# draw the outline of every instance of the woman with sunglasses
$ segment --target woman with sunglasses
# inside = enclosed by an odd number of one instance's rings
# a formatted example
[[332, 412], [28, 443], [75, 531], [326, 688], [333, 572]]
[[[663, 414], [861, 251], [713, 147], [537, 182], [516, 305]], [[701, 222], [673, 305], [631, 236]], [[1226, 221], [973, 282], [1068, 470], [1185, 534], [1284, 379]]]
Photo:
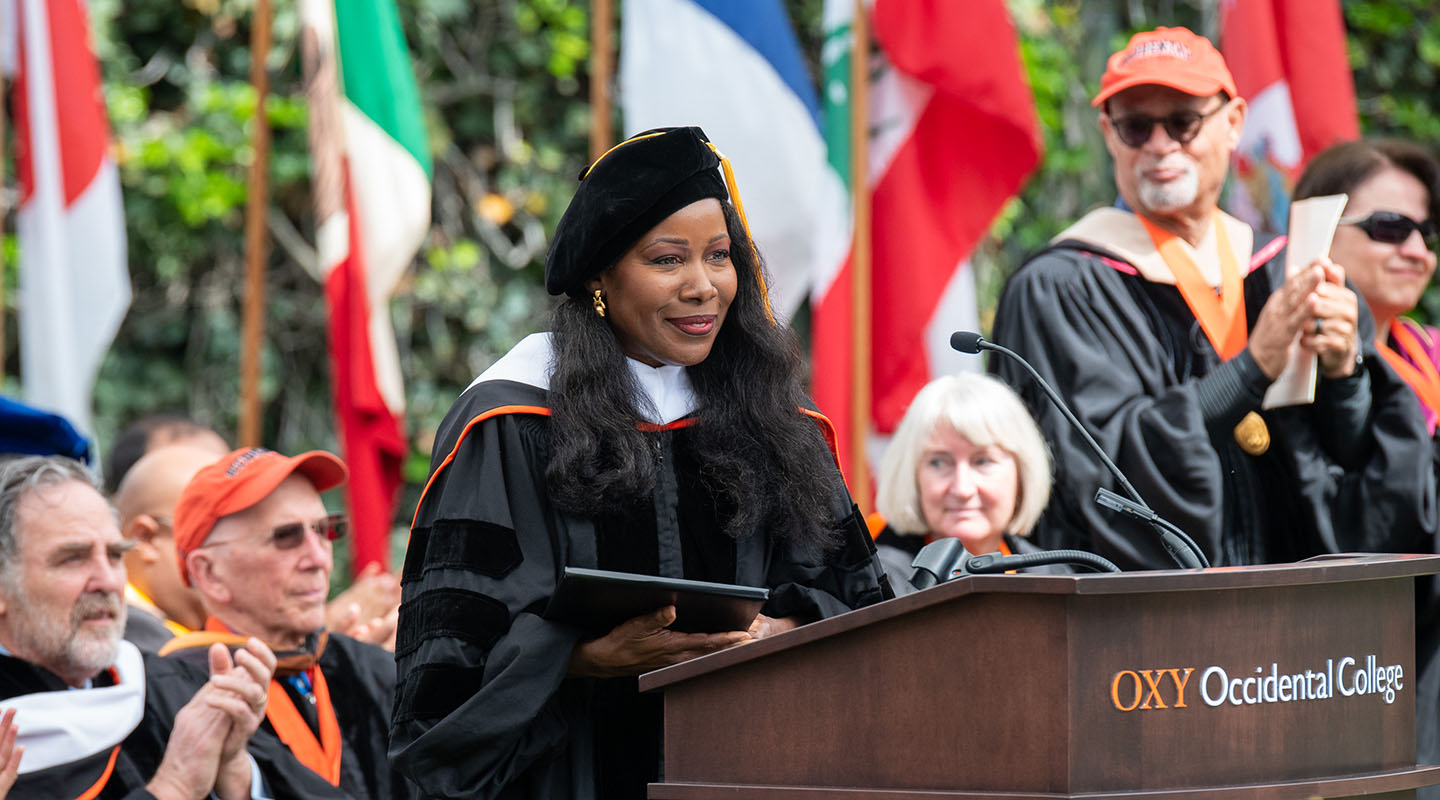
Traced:
[[[1332, 259], [1345, 268], [1348, 279], [1356, 286], [1375, 319], [1377, 351], [1414, 391], [1435, 445], [1436, 463], [1440, 465], [1440, 438], [1435, 437], [1440, 404], [1440, 331], [1403, 317], [1417, 306], [1436, 269], [1436, 219], [1440, 217], [1440, 165], [1426, 148], [1403, 140], [1381, 139], [1347, 142], [1330, 147], [1312, 160], [1295, 186], [1294, 199], [1345, 193], [1349, 196], [1329, 253]], [[1440, 657], [1440, 586], [1428, 575], [1416, 583], [1417, 756], [1421, 763], [1440, 762]]]
[[[553, 313], [550, 332], [530, 336], [478, 378], [453, 406], [436, 437], [430, 478], [417, 510], [404, 570], [397, 662], [399, 682], [390, 751], [393, 764], [433, 796], [504, 798], [642, 797], [660, 770], [660, 697], [637, 694], [635, 675], [877, 601], [889, 594], [868, 533], [844, 486], [824, 437], [829, 424], [808, 408], [797, 341], [769, 316], [762, 264], [750, 237], [728, 165], [697, 127], [648, 131], [622, 143], [590, 165], [556, 230], [546, 262], [546, 288], [565, 296]], [[566, 566], [767, 587], [771, 597], [749, 630], [686, 634], [671, 630], [674, 607], [658, 608], [597, 635], [547, 618], [545, 609]]]
[[1294, 199], [1343, 193], [1350, 195], [1331, 247], [1330, 258], [1345, 268], [1348, 279], [1358, 288], [1376, 321], [1377, 349], [1395, 371], [1408, 383], [1420, 400], [1432, 436], [1440, 416], [1440, 337], [1435, 329], [1402, 317], [1417, 306], [1436, 269], [1436, 222], [1440, 201], [1440, 166], [1425, 148], [1403, 140], [1383, 140], [1344, 142], [1320, 153], [1306, 168], [1295, 188]]

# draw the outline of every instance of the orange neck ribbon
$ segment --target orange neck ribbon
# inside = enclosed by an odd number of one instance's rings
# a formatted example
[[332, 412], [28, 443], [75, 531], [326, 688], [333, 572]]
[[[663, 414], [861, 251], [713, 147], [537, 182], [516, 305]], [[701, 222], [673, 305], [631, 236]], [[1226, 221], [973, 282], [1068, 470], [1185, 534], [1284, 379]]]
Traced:
[[1175, 277], [1177, 288], [1222, 361], [1232, 358], [1244, 349], [1248, 341], [1242, 275], [1221, 215], [1217, 209], [1212, 216], [1221, 270], [1221, 286], [1218, 294], [1206, 282], [1199, 268], [1185, 249], [1179, 237], [1155, 225], [1143, 216], [1137, 215], [1165, 263]]
[[[1406, 382], [1425, 406], [1435, 415], [1440, 415], [1440, 374], [1417, 335], [1397, 317], [1391, 323], [1389, 334], [1404, 354], [1399, 353], [1390, 347], [1384, 337], [1377, 337], [1375, 343], [1378, 351], [1395, 372]], [[1434, 435], [1436, 423], [1432, 420], [1429, 425], [1430, 434]]]
[[319, 741], [278, 680], [272, 680], [268, 692], [267, 717], [279, 738], [286, 744], [299, 761], [333, 785], [339, 786], [342, 746], [338, 724], [323, 673], [317, 665], [309, 668], [307, 674], [312, 683], [320, 731]]

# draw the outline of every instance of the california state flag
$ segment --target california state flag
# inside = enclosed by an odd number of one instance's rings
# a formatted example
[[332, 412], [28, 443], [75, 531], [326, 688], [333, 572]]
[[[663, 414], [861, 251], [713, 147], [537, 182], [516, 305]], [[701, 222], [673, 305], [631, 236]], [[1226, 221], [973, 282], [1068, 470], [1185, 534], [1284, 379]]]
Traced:
[[21, 371], [26, 398], [33, 404], [67, 417], [79, 430], [91, 431], [91, 396], [95, 375], [130, 302], [123, 213], [117, 168], [109, 152], [110, 137], [96, 59], [91, 49], [83, 0], [0, 0], [0, 67], [14, 75], [17, 174], [21, 193], [18, 211]]
[[319, 258], [329, 307], [332, 383], [344, 458], [350, 469], [347, 498], [353, 533], [352, 567], [357, 572], [372, 561], [387, 567], [389, 537], [407, 444], [402, 429], [404, 398], [396, 345], [388, 310], [389, 297], [426, 235], [429, 225], [431, 169], [419, 97], [394, 0], [301, 0], [302, 42], [310, 110], [310, 130]]
[[1342, 10], [1338, 0], [1226, 0], [1221, 4], [1222, 22], [1221, 49], [1249, 111], [1235, 158], [1240, 191], [1231, 197], [1236, 212], [1256, 224], [1268, 223], [1272, 230], [1286, 230], [1291, 187], [1308, 160], [1332, 144], [1359, 138], [1360, 133]]

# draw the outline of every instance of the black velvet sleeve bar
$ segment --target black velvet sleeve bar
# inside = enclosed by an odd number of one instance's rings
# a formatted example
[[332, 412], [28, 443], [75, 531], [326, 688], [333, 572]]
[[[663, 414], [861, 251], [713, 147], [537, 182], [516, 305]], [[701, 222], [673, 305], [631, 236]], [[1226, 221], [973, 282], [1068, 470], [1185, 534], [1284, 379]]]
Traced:
[[1196, 381], [1196, 395], [1207, 425], [1214, 434], [1234, 427], [1248, 412], [1258, 410], [1271, 380], [1264, 374], [1248, 348]]

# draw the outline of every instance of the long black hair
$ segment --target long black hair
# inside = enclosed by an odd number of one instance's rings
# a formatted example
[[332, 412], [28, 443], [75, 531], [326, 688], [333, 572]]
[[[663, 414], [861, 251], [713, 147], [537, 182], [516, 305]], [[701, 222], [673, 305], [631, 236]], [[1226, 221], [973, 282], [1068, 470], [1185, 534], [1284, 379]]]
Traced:
[[[766, 525], [799, 553], [815, 554], [837, 543], [835, 509], [830, 504], [839, 475], [815, 421], [799, 411], [807, 401], [803, 386], [803, 361], [795, 334], [769, 320], [759, 286], [763, 268], [743, 224], [729, 202], [722, 201], [738, 288], [707, 359], [687, 370], [699, 402], [693, 441], [705, 482], [734, 505], [735, 512], [726, 525], [727, 534], [740, 538]], [[551, 495], [562, 508], [582, 514], [645, 497], [656, 482], [656, 453], [645, 433], [636, 427], [641, 392], [609, 323], [595, 313], [588, 298], [569, 297], [556, 308], [551, 321], [556, 355], [550, 382], [552, 445], [546, 476]]]

